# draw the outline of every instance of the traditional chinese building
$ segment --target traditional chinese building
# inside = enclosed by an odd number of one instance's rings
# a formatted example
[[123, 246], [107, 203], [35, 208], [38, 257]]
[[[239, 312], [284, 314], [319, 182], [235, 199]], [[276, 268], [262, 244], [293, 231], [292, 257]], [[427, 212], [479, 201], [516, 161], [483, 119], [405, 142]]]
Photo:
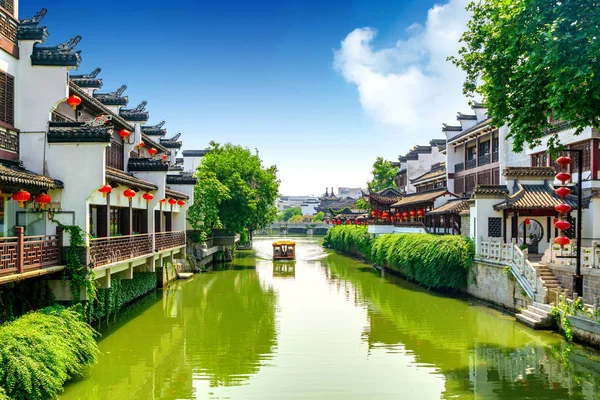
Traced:
[[430, 141], [429, 145], [423, 146], [416, 146], [403, 156], [398, 157], [398, 162], [394, 164], [398, 169], [395, 182], [401, 193], [410, 194], [416, 192], [413, 180], [429, 172], [434, 165], [444, 162], [446, 157], [443, 151], [447, 142], [443, 139], [435, 139]]

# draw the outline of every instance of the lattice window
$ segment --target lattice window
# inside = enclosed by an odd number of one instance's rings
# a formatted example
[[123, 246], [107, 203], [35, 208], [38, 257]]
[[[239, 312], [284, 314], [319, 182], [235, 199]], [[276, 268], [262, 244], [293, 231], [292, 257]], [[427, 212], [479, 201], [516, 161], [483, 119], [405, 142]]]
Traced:
[[501, 237], [502, 235], [502, 218], [496, 217], [489, 217], [488, 220], [488, 236], [491, 237]]
[[18, 133], [4, 128], [0, 128], [0, 149], [6, 150], [15, 153], [19, 154], [19, 137]]
[[132, 150], [130, 153], [130, 158], [140, 158], [140, 156], [139, 151], [135, 150]]
[[[5, 37], [13, 43], [17, 45], [17, 26], [15, 22], [8, 17], [2, 13], [0, 13], [0, 35]], [[2, 1], [0, 0], [0, 5]]]
[[0, 5], [10, 13], [14, 15], [14, 0], [0, 0]]
[[472, 193], [476, 185], [476, 174], [470, 174], [472, 175], [467, 175], [465, 178], [465, 193], [468, 194]]
[[[582, 150], [583, 164], [583, 171], [590, 170], [590, 148], [591, 140], [583, 143], [570, 146], [571, 149], [575, 149]], [[572, 171], [575, 172], [578, 170], [579, 160], [579, 155], [571, 152], [570, 156], [573, 160], [572, 165]]]
[[455, 193], [460, 195], [464, 194], [465, 190], [465, 182], [464, 177], [460, 177], [462, 178], [456, 178], [455, 181]]
[[499, 185], [500, 183], [500, 169], [499, 167], [497, 168], [493, 168], [492, 171], [492, 185]]
[[477, 184], [480, 185], [490, 185], [491, 183], [491, 170], [487, 170], [485, 171], [481, 171], [478, 173], [477, 180]]
[[4, 122], [10, 125], [14, 125], [14, 77], [0, 70], [0, 121]]
[[531, 157], [531, 166], [534, 167], [542, 167], [547, 166], [548, 158], [548, 153], [544, 152], [540, 152], [542, 153], [533, 154]]
[[124, 150], [122, 145], [113, 141], [110, 146], [106, 148], [106, 164], [107, 166], [121, 170], [124, 170]]

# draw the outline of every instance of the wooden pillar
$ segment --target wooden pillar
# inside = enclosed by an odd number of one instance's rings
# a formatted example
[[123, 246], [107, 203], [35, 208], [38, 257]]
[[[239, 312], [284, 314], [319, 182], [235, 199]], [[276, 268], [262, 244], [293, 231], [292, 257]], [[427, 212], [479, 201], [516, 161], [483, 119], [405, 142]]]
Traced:
[[546, 230], [547, 234], [547, 242], [550, 243], [551, 239], [551, 218], [549, 215], [547, 218], [547, 226]]
[[518, 212], [515, 211], [511, 222], [511, 239], [518, 239], [518, 234], [519, 236], [518, 229]]
[[507, 241], [507, 214], [506, 210], [503, 210], [503, 221], [502, 234], [503, 242], [506, 243]]
[[493, 163], [494, 144], [494, 131], [492, 130], [489, 135], [490, 137], [490, 163]]
[[[475, 154], [476, 166], [479, 166], [479, 152], [480, 136], [477, 136], [475, 141], [476, 143]], [[478, 179], [476, 174], [476, 186], [478, 183]]]
[[14, 231], [17, 238], [17, 247], [16, 252], [17, 250], [16, 269], [18, 274], [23, 273], [24, 259], [24, 227], [20, 226], [15, 226]]
[[591, 177], [592, 180], [598, 180], [598, 170], [600, 166], [600, 159], [599, 161], [600, 156], [599, 151], [600, 151], [599, 147], [600, 139], [592, 139], [590, 142], [590, 155]]

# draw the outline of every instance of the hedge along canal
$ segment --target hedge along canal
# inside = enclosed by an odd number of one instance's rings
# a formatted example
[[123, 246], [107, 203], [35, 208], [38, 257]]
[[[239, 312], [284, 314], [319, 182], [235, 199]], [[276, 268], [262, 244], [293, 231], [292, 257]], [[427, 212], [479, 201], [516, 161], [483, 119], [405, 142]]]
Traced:
[[533, 398], [594, 399], [600, 395], [600, 366], [597, 353], [574, 345], [570, 347], [558, 334], [528, 330], [506, 315], [453, 296], [445, 296], [388, 274], [383, 279], [372, 266], [322, 248], [320, 238], [296, 238], [298, 261], [291, 265], [271, 261], [273, 238], [255, 238], [256, 255], [243, 252], [225, 269], [195, 276], [192, 280], [176, 283], [103, 333], [99, 343], [98, 363], [89, 369], [84, 378], [68, 383], [61, 399], [151, 398], [172, 399], [214, 398], [245, 399], [438, 399], [443, 398], [474, 399]]

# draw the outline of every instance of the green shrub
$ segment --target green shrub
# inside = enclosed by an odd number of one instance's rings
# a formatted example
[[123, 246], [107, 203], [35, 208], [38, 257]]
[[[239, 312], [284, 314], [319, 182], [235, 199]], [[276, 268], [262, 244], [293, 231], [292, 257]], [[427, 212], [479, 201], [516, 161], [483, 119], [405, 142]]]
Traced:
[[81, 376], [87, 367], [97, 361], [98, 349], [94, 336], [96, 332], [82, 320], [82, 310], [73, 308], [66, 309], [58, 305], [29, 313], [14, 321], [0, 327], [0, 387], [4, 392], [0, 391], [0, 400], [3, 397], [18, 400], [52, 399], [57, 397], [66, 381], [72, 378]]
[[331, 229], [327, 234], [324, 241], [324, 246], [340, 251], [361, 256], [376, 265], [392, 269], [429, 288], [457, 290], [464, 289], [467, 284], [468, 272], [474, 257], [475, 251], [472, 241], [457, 235], [397, 234], [382, 235], [374, 239], [369, 238], [367, 226], [339, 226]]

